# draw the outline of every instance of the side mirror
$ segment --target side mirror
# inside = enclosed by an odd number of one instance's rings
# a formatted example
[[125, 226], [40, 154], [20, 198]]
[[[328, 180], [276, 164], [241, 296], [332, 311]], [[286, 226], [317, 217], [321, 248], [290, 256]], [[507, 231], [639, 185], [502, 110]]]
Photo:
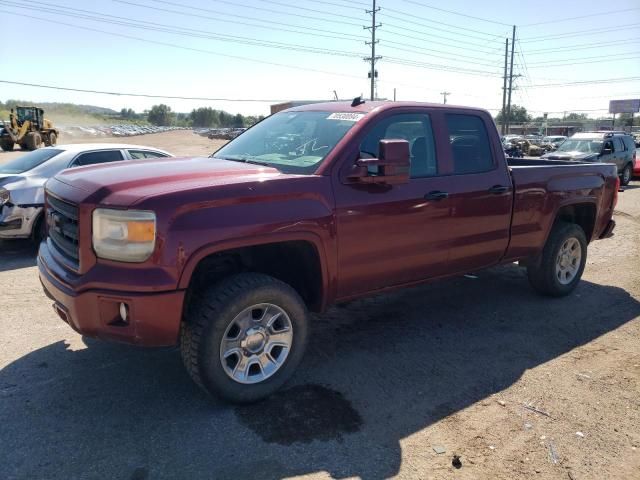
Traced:
[[[410, 153], [409, 142], [405, 140], [395, 139], [382, 139], [379, 143], [379, 158], [362, 159], [358, 159], [348, 177], [348, 179], [356, 183], [371, 184], [382, 184], [395, 185], [408, 183], [410, 171]], [[370, 173], [370, 167], [377, 167], [377, 173]]]

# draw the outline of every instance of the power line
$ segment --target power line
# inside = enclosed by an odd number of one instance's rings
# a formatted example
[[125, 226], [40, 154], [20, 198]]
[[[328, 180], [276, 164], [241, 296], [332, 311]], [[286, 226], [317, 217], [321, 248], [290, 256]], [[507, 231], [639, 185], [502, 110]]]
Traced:
[[[302, 18], [342, 24], [352, 26], [360, 26], [359, 24], [352, 22], [348, 22], [332, 19], [325, 19], [313, 16], [297, 14], [283, 11], [260, 7], [253, 5], [248, 5], [240, 3], [223, 0], [211, 0], [217, 3], [226, 4], [236, 7], [247, 8], [252, 10], [265, 11], [265, 12]], [[329, 12], [290, 5], [283, 4], [279, 2], [275, 2], [264, 0], [257, 0], [267, 3], [279, 5], [284, 5], [288, 7], [335, 17], [351, 19], [354, 17]], [[156, 1], [159, 3], [165, 3], [175, 5], [175, 3], [156, 0], [149, 0], [152, 1]], [[185, 7], [189, 7], [188, 5], [184, 5]]]
[[[435, 44], [447, 46], [460, 49], [467, 51], [474, 51], [479, 53], [488, 54], [492, 54], [495, 52], [491, 50], [485, 50], [477, 48], [471, 48], [464, 46], [456, 46], [451, 44], [435, 41], [428, 38], [415, 36], [416, 35], [408, 35], [403, 33], [393, 32], [386, 30], [386, 33], [398, 37], [406, 38], [423, 42], [427, 42], [430, 44]], [[432, 36], [439, 38], [443, 38], [459, 43], [468, 43], [466, 42], [460, 42], [455, 39], [451, 39], [447, 37], [441, 37], [436, 35], [432, 35], [423, 33], [423, 35]], [[388, 24], [385, 24], [385, 28], [389, 26]], [[404, 31], [407, 29], [401, 29]], [[473, 44], [469, 43], [472, 45], [477, 45]]]
[[[116, 96], [138, 97], [151, 98], [171, 99], [188, 100], [211, 101], [246, 102], [265, 103], [285, 101], [286, 99], [250, 99], [242, 98], [243, 99], [232, 98], [191, 97], [167, 95], [158, 95], [144, 94], [125, 92], [116, 92], [64, 87], [6, 80], [0, 80], [0, 83], [24, 86], [41, 88], [85, 93], [100, 94]], [[329, 100], [316, 100], [320, 102]]]
[[[455, 32], [448, 29], [439, 28], [431, 26], [428, 26], [429, 29], [433, 30], [440, 31], [451, 34], [483, 41], [499, 41], [494, 39], [501, 38], [497, 35], [480, 32], [484, 35], [488, 35], [491, 39], [481, 37], [476, 35], [472, 35], [464, 33]], [[412, 20], [408, 20], [394, 15], [390, 15], [384, 12], [390, 9], [383, 9], [383, 16], [389, 18], [403, 22], [411, 24], [420, 26], [424, 28], [427, 27], [424, 23], [424, 21], [430, 21], [426, 19], [421, 22], [419, 22]], [[411, 17], [416, 18], [422, 18], [411, 15]], [[433, 22], [438, 24], [442, 24], [442, 22]], [[449, 25], [448, 23], [443, 25]], [[462, 28], [461, 26], [456, 28]]]
[[[71, 8], [63, 9], [57, 9], [38, 6], [38, 10], [69, 17], [93, 20], [98, 22], [126, 26], [139, 29], [169, 33], [183, 36], [246, 44], [281, 49], [349, 57], [360, 57], [360, 53], [326, 49], [296, 44], [292, 44], [280, 42], [272, 42], [250, 37], [245, 37], [223, 34], [216, 34], [206, 31], [173, 26], [169, 25], [130, 19], [122, 17], [84, 10]], [[34, 4], [47, 5], [33, 0], [30, 4], [22, 4], [12, 1], [0, 0], [3, 4], [28, 8]]]
[[568, 66], [588, 64], [597, 63], [608, 63], [622, 61], [630, 60], [640, 58], [640, 54], [635, 56], [633, 56], [614, 58], [608, 57], [598, 60], [593, 60], [576, 62], [562, 63], [541, 63], [531, 64], [532, 69], [542, 68], [563, 67]]
[[538, 55], [558, 52], [559, 53], [588, 49], [599, 48], [610, 45], [623, 45], [640, 42], [640, 39], [634, 38], [630, 38], [616, 41], [590, 43], [573, 45], [550, 48], [531, 50], [529, 51], [528, 55]]
[[[286, 31], [294, 33], [316, 36], [326, 36], [327, 33], [344, 37], [351, 37], [351, 39], [362, 40], [366, 37], [328, 30], [274, 21], [240, 15], [231, 14], [215, 10], [189, 6], [189, 10], [206, 12], [209, 13], [243, 19], [249, 19], [254, 21], [265, 22], [270, 26], [244, 22], [245, 21], [230, 20], [198, 14], [152, 6], [137, 3], [123, 0], [113, 0], [114, 2], [131, 5], [137, 7], [198, 18], [204, 18], [218, 22], [225, 23], [231, 23], [260, 28], [272, 31], [273, 30]], [[281, 28], [274, 28], [273, 25], [276, 25], [312, 31], [321, 33], [313, 33], [296, 30], [294, 31]], [[158, 2], [184, 8], [187, 6], [178, 3], [156, 0], [151, 0]]]
[[[476, 47], [480, 45], [476, 42], [471, 42], [454, 38], [448, 37], [442, 35], [429, 33], [425, 33], [424, 30], [417, 30], [413, 29], [387, 22], [384, 23], [385, 29], [391, 28], [399, 30], [403, 32], [408, 32], [417, 33], [425, 36], [429, 36], [463, 44], [470, 45]], [[491, 40], [481, 39], [485, 42], [495, 42], [495, 40]], [[391, 31], [390, 34], [399, 35], [395, 32]]]
[[636, 81], [640, 80], [640, 77], [636, 76], [637, 77], [624, 77], [605, 79], [596, 80], [580, 81], [561, 83], [540, 84], [534, 85], [530, 85], [529, 88], [540, 88], [553, 87], [576, 86], [580, 85], [601, 84], [614, 83]]
[[[488, 33], [483, 31], [471, 29], [467, 27], [462, 27], [455, 25], [439, 21], [434, 20], [411, 13], [406, 13], [392, 8], [384, 7], [383, 9], [383, 13], [388, 11], [394, 13], [421, 20], [422, 22], [433, 23], [467, 31], [484, 35], [491, 37], [501, 38], [503, 36], [492, 33]], [[424, 24], [403, 19], [401, 20], [403, 21], [420, 25]], [[389, 16], [391, 18], [398, 18]]]
[[5, 13], [17, 16], [35, 19], [47, 22], [79, 29], [101, 33], [112, 36], [134, 40], [156, 45], [207, 54], [228, 58], [280, 67], [301, 71], [306, 71], [330, 75], [350, 78], [361, 79], [361, 77], [347, 74], [285, 64], [247, 57], [233, 55], [202, 49], [192, 47], [188, 47], [171, 43], [152, 40], [125, 34], [116, 33], [94, 28], [82, 26], [20, 13], [5, 11]]
[[542, 25], [547, 24], [564, 22], [569, 21], [597, 16], [600, 16], [614, 14], [620, 14], [624, 12], [632, 11], [636, 10], [640, 10], [640, 7], [635, 7], [631, 8], [623, 9], [618, 10], [596, 13], [572, 17], [563, 18], [540, 22], [532, 23], [521, 25], [521, 27], [526, 27]]
[[436, 7], [423, 3], [412, 0], [402, 0], [402, 1], [427, 8], [447, 13], [468, 18], [471, 18], [476, 20], [485, 22], [504, 26], [511, 27], [511, 25], [509, 24], [483, 18], [462, 13], [444, 9]]
[[561, 34], [545, 36], [529, 37], [521, 41], [523, 43], [539, 42], [542, 41], [553, 40], [559, 38], [565, 38], [579, 36], [589, 36], [595, 33], [607, 33], [609, 32], [623, 30], [636, 28], [640, 23], [633, 24], [628, 24], [615, 27], [611, 27], [596, 29], [591, 29], [588, 31], [582, 30], [578, 31], [568, 32]]

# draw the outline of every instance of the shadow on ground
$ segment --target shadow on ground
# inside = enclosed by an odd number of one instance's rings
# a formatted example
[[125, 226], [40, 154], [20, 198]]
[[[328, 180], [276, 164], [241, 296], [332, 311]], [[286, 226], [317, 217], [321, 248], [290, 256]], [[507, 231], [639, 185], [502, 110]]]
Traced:
[[271, 479], [327, 470], [333, 477], [389, 478], [399, 471], [401, 460], [400, 440], [514, 383], [527, 370], [551, 360], [614, 329], [640, 315], [640, 304], [622, 289], [583, 282], [571, 297], [547, 300], [532, 293], [521, 270], [512, 265], [479, 273], [479, 279], [461, 278], [356, 302], [314, 318], [309, 349], [300, 370], [284, 391], [264, 402], [246, 407], [234, 407], [206, 397], [187, 379], [176, 350], [144, 350], [87, 340], [85, 349], [74, 351], [62, 342], [51, 344], [14, 361], [0, 372], [0, 415], [1, 421], [0, 478], [92, 478], [155, 479], [162, 478]]
[[0, 272], [35, 266], [38, 248], [32, 240], [0, 240]]

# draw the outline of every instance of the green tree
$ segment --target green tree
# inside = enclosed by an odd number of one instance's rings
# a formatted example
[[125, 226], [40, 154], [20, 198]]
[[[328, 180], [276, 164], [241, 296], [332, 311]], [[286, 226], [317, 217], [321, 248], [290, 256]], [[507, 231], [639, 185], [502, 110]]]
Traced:
[[240, 114], [239, 113], [235, 115], [233, 121], [233, 127], [237, 127], [239, 128], [244, 126], [244, 117]]
[[566, 122], [567, 121], [583, 121], [588, 120], [588, 118], [587, 114], [583, 113], [579, 113], [571, 112], [564, 117]]
[[148, 113], [147, 118], [149, 122], [155, 125], [162, 126], [169, 126], [174, 124], [175, 120], [175, 114], [168, 105], [161, 104], [159, 105], [154, 105]]
[[[510, 123], [515, 124], [521, 124], [525, 123], [530, 122], [532, 118], [527, 112], [526, 108], [524, 107], [513, 104], [511, 107], [511, 110], [509, 118]], [[503, 116], [501, 111], [495, 118], [497, 123], [503, 123]]]

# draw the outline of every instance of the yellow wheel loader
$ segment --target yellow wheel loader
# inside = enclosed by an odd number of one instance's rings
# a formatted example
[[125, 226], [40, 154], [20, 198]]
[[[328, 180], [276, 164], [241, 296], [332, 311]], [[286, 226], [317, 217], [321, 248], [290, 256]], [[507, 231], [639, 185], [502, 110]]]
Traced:
[[17, 106], [15, 110], [11, 109], [9, 124], [5, 123], [3, 127], [0, 131], [0, 147], [5, 151], [12, 151], [15, 144], [19, 144], [22, 150], [34, 150], [39, 148], [43, 145], [50, 146], [56, 144], [59, 131], [55, 129], [51, 121], [44, 118], [44, 110], [36, 107], [25, 107]]

